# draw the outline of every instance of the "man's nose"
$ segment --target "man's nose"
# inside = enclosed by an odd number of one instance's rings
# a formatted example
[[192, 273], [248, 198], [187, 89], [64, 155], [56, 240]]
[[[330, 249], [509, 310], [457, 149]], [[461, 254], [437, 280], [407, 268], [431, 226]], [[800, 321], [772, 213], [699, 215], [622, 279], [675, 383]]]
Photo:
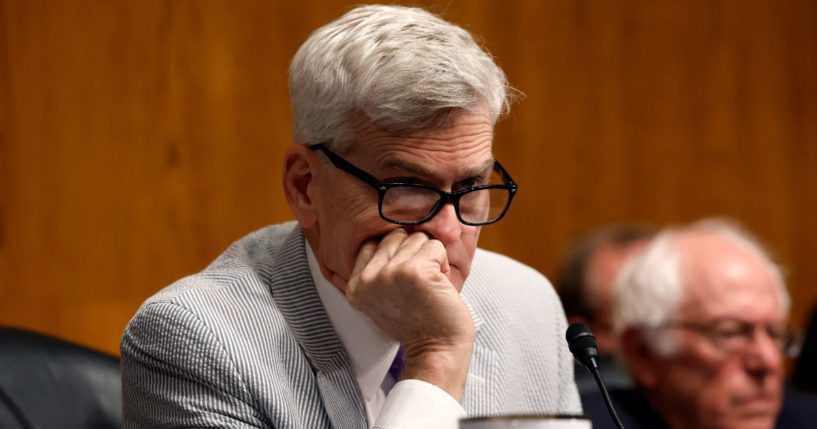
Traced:
[[457, 216], [453, 204], [445, 204], [435, 216], [428, 221], [418, 225], [414, 228], [418, 231], [422, 231], [446, 245], [459, 239], [461, 235], [463, 226]]
[[782, 352], [779, 342], [774, 340], [771, 336], [761, 329], [753, 336], [744, 359], [745, 367], [751, 372], [757, 374], [782, 371], [782, 363], [783, 359]]

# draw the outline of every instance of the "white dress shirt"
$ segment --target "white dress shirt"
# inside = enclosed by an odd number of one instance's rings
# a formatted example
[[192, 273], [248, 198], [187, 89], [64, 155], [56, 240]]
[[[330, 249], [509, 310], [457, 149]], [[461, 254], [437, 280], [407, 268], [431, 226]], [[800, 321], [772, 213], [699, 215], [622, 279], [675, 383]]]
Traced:
[[310, 270], [320, 298], [331, 322], [348, 355], [365, 404], [370, 428], [395, 429], [423, 428], [436, 429], [457, 429], [458, 419], [466, 415], [460, 403], [439, 387], [421, 380], [405, 379], [397, 382], [388, 372], [400, 345], [379, 329], [370, 318], [354, 309], [346, 299], [344, 294], [324, 277], [311, 247], [307, 244], [306, 251]]

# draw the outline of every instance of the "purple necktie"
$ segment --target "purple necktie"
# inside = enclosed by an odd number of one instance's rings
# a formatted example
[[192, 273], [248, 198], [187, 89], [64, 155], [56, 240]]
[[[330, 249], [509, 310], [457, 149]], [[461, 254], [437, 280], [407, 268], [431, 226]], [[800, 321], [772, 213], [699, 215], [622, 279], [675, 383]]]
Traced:
[[400, 347], [387, 373], [393, 377], [395, 381], [399, 381], [402, 373], [405, 368], [405, 364], [406, 360], [405, 353], [402, 347]]

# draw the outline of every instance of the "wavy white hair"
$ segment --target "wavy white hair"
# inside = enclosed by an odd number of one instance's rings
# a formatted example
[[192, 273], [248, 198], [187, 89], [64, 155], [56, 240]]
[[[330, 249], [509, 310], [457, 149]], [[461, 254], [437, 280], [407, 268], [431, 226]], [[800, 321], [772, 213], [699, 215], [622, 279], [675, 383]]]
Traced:
[[619, 334], [630, 327], [639, 329], [655, 352], [667, 356], [677, 352], [677, 338], [670, 332], [658, 329], [674, 315], [680, 302], [683, 287], [680, 270], [682, 253], [677, 243], [680, 236], [692, 233], [703, 233], [721, 238], [759, 257], [765, 262], [778, 287], [779, 298], [786, 313], [788, 312], [790, 301], [781, 270], [757, 239], [730, 221], [719, 219], [706, 219], [684, 227], [666, 229], [656, 236], [644, 251], [625, 264], [615, 281], [616, 303], [614, 314], [614, 333]]
[[362, 118], [380, 129], [392, 132], [431, 129], [444, 124], [456, 112], [487, 110], [493, 123], [509, 109], [509, 95], [512, 91], [503, 72], [494, 62], [491, 56], [477, 44], [468, 32], [422, 9], [398, 6], [371, 5], [354, 8], [338, 19], [314, 31], [294, 56], [289, 69], [290, 104], [292, 109], [294, 142], [311, 144], [332, 141], [338, 146], [346, 144], [353, 138], [351, 129], [354, 118]]

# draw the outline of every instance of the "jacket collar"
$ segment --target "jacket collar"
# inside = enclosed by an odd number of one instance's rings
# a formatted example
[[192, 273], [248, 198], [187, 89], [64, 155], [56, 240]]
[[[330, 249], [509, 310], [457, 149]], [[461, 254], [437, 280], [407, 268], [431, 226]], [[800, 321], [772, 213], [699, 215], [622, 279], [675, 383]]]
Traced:
[[368, 425], [363, 402], [346, 354], [324, 309], [313, 282], [307, 262], [303, 232], [299, 226], [295, 226], [271, 259], [271, 265], [267, 271], [267, 279], [272, 297], [288, 325], [290, 330], [313, 369], [322, 400], [328, 416], [334, 427], [366, 429]]

